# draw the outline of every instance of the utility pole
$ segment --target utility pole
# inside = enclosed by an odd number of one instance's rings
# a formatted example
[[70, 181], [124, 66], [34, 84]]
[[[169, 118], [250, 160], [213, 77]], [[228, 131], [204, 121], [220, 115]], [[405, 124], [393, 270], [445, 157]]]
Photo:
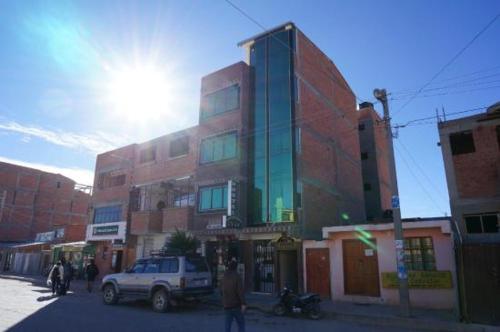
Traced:
[[399, 284], [400, 314], [405, 317], [409, 317], [411, 313], [410, 310], [410, 303], [408, 281], [408, 277], [404, 260], [404, 241], [399, 199], [394, 152], [392, 131], [389, 112], [387, 94], [385, 89], [375, 89], [373, 92], [376, 99], [380, 101], [383, 106], [384, 119], [389, 155], [389, 161], [391, 184], [392, 198], [391, 202], [393, 215], [394, 228], [395, 244], [397, 264], [397, 273]]

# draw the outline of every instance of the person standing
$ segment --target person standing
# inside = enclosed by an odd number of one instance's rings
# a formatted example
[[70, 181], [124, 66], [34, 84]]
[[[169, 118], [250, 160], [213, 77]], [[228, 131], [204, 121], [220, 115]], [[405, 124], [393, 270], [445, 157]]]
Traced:
[[245, 327], [244, 314], [246, 310], [246, 305], [243, 286], [241, 278], [237, 272], [237, 262], [233, 260], [228, 264], [228, 269], [224, 274], [221, 284], [222, 299], [225, 315], [225, 331], [230, 332], [233, 319], [236, 320], [239, 332], [245, 332]]
[[64, 274], [64, 269], [60, 261], [58, 261], [52, 268], [50, 272], [49, 273], [48, 278], [51, 282], [52, 290], [52, 295], [57, 294], [55, 293], [59, 290]]
[[64, 265], [64, 282], [65, 290], [68, 291], [69, 291], [71, 281], [73, 277], [74, 273], [74, 271], [71, 260], [68, 260]]
[[89, 264], [87, 265], [85, 269], [85, 273], [87, 278], [87, 289], [89, 293], [91, 293], [93, 288], [93, 284], [97, 275], [99, 274], [99, 270], [93, 259], [91, 259]]

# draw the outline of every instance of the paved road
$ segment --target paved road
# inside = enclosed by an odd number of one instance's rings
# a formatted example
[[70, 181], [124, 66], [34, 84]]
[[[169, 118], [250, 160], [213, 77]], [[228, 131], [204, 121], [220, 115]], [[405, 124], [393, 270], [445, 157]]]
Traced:
[[[203, 305], [179, 308], [172, 312], [164, 314], [152, 312], [148, 303], [140, 301], [124, 302], [114, 306], [107, 306], [102, 303], [99, 292], [89, 294], [84, 291], [81, 284], [77, 284], [75, 292], [70, 292], [67, 296], [53, 298], [49, 290], [38, 282], [29, 279], [15, 278], [0, 276], [0, 331], [62, 331], [66, 332], [81, 331], [87, 332], [110, 331], [173, 331], [194, 331], [198, 332], [207, 331], [223, 331], [223, 314], [220, 309]], [[277, 332], [282, 331], [292, 332], [297, 331], [331, 331], [354, 332], [401, 331], [401, 329], [377, 328], [369, 326], [359, 326], [349, 323], [328, 320], [312, 321], [300, 318], [276, 317], [250, 310], [246, 315], [247, 331]], [[235, 326], [232, 331], [237, 331]]]

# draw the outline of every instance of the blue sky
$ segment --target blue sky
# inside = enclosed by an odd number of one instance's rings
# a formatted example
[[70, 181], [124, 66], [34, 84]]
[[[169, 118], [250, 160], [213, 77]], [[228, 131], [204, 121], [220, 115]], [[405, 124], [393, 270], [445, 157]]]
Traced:
[[[142, 141], [196, 124], [199, 104], [200, 79], [204, 75], [243, 59], [243, 50], [236, 46], [237, 42], [260, 32], [260, 28], [239, 13], [223, 0], [201, 1], [0, 1], [0, 159], [63, 173], [81, 182], [91, 181], [96, 154], [125, 144]], [[434, 115], [435, 109], [444, 107], [448, 113], [486, 106], [500, 100], [500, 19], [487, 31], [423, 92], [402, 110], [400, 109], [412, 92], [421, 87], [500, 11], [500, 1], [252, 1], [232, 0], [265, 27], [270, 27], [291, 20], [335, 62], [357, 95], [364, 100], [373, 100], [372, 88], [383, 87], [392, 93], [391, 108], [395, 114], [393, 122], [403, 124], [409, 120]], [[425, 122], [400, 129], [396, 147], [396, 159], [403, 217], [450, 214], [441, 152], [437, 145], [438, 136], [435, 124]], [[168, 93], [159, 108], [141, 111], [146, 120], [140, 121], [132, 115], [119, 113], [114, 86], [119, 85], [122, 93], [130, 87], [120, 85], [120, 73], [129, 73], [132, 68], [152, 68]]]

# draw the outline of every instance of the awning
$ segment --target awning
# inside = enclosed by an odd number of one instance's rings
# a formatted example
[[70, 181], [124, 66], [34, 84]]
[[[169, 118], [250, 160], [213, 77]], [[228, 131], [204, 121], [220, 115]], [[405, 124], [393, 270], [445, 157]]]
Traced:
[[20, 248], [32, 246], [48, 244], [47, 242], [30, 242], [32, 243], [27, 243], [15, 245], [10, 247], [11, 248]]
[[64, 243], [60, 243], [52, 245], [52, 248], [69, 247], [69, 246], [76, 247], [80, 247], [82, 248], [90, 244], [84, 241], [80, 241], [78, 242]]

